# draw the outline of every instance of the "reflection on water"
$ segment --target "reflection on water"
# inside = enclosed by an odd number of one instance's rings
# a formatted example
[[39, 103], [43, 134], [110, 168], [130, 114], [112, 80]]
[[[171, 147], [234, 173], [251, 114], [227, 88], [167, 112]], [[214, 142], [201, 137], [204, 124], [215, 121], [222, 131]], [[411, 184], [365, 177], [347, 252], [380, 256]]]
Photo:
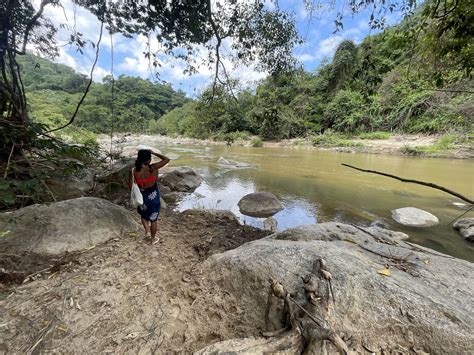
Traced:
[[[224, 174], [224, 176], [216, 178], [209, 178], [192, 194], [186, 197], [178, 206], [178, 211], [183, 211], [192, 208], [219, 209], [228, 210], [232, 212], [245, 224], [254, 226], [259, 228], [263, 227], [264, 218], [258, 218], [246, 216], [240, 213], [238, 206], [239, 200], [244, 196], [258, 190], [252, 181], [243, 181], [229, 174]], [[316, 223], [316, 210], [315, 206], [303, 199], [295, 199], [290, 196], [280, 197], [285, 209], [272, 216], [277, 222], [278, 230], [282, 230], [299, 225]]]
[[[241, 197], [254, 191], [268, 191], [277, 195], [286, 208], [274, 216], [280, 230], [299, 225], [336, 220], [348, 223], [369, 224], [374, 221], [383, 221], [389, 228], [409, 234], [413, 242], [474, 262], [474, 248], [472, 244], [464, 241], [452, 228], [449, 222], [461, 214], [464, 210], [452, 203], [461, 201], [440, 191], [417, 185], [404, 183], [372, 174], [358, 172], [341, 166], [343, 162], [364, 168], [387, 172], [397, 175], [440, 184], [467, 196], [474, 196], [474, 165], [472, 161], [347, 153], [299, 149], [230, 147], [217, 146], [207, 147], [159, 146], [164, 153], [175, 153], [181, 158], [172, 165], [190, 165], [205, 177], [205, 182], [178, 206], [179, 211], [191, 208], [209, 208], [230, 210], [240, 218], [242, 222], [259, 227], [263, 226], [263, 219], [248, 217], [240, 214], [237, 204]], [[431, 212], [441, 220], [438, 226], [425, 229], [405, 227], [394, 222], [391, 217], [391, 210], [409, 206], [417, 207]], [[219, 157], [252, 165], [248, 169], [229, 169], [217, 163]], [[471, 211], [466, 217], [474, 215]]]

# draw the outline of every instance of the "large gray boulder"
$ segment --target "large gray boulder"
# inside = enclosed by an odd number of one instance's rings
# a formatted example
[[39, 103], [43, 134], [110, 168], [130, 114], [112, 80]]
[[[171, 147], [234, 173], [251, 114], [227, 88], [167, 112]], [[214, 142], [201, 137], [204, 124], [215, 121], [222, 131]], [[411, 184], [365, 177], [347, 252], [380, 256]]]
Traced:
[[83, 197], [50, 204], [38, 205], [33, 205], [11, 212], [0, 214], [0, 230], [5, 236], [0, 238], [0, 251], [12, 253], [29, 252], [49, 254], [57, 254], [85, 249], [113, 238], [116, 238], [135, 230], [137, 225], [129, 211], [106, 200], [93, 197]]
[[54, 195], [55, 199], [59, 201], [86, 196], [86, 193], [94, 188], [94, 174], [91, 170], [85, 169], [70, 176], [60, 177], [48, 179], [45, 182], [52, 194]]
[[134, 166], [134, 159], [125, 159], [118, 161], [109, 169], [104, 170], [103, 173], [98, 176], [97, 180], [98, 182], [122, 189], [128, 189], [128, 180], [130, 172]]
[[[472, 305], [474, 301], [473, 264], [406, 242], [407, 235], [375, 227], [360, 229], [353, 226], [332, 222], [290, 229], [243, 245], [236, 249], [212, 256], [206, 263], [207, 277], [241, 301], [242, 323], [255, 325], [256, 329], [266, 330], [264, 321], [270, 278], [279, 280], [299, 303], [304, 299], [302, 277], [310, 273], [314, 261], [321, 257], [326, 260], [327, 268], [332, 274], [332, 286], [335, 298], [335, 306], [331, 303], [327, 322], [336, 333], [345, 339], [351, 338], [349, 348], [363, 354], [369, 349], [376, 353], [412, 353], [463, 354], [474, 353], [474, 315]], [[277, 311], [272, 311], [270, 318], [273, 330], [280, 327]], [[215, 344], [213, 351], [233, 350], [225, 345]], [[255, 344], [245, 341], [241, 348], [251, 349]], [[297, 348], [289, 349], [280, 348], [279, 350], [297, 351]]]
[[269, 192], [256, 192], [244, 196], [238, 203], [239, 208], [241, 213], [245, 215], [256, 217], [269, 217], [280, 211], [284, 208], [280, 201], [278, 200], [276, 196]]
[[459, 231], [460, 235], [465, 239], [468, 241], [474, 242], [474, 218], [463, 218], [458, 220], [453, 224], [453, 228], [454, 228]]
[[160, 179], [163, 186], [169, 187], [172, 191], [183, 192], [193, 192], [201, 183], [203, 179], [200, 175], [195, 172], [191, 167], [183, 166], [166, 171], [162, 174]]
[[438, 218], [432, 214], [426, 211], [417, 208], [411, 207], [406, 207], [398, 209], [392, 211], [392, 218], [397, 222], [401, 224], [406, 226], [417, 227], [429, 227], [437, 225], [439, 222]]
[[58, 201], [74, 198], [85, 196], [87, 192], [91, 191], [94, 187], [94, 178], [95, 174], [93, 170], [85, 167], [79, 160], [73, 159], [63, 159], [61, 163], [70, 168], [70, 172], [59, 176], [53, 176], [45, 180], [45, 182], [51, 192]]

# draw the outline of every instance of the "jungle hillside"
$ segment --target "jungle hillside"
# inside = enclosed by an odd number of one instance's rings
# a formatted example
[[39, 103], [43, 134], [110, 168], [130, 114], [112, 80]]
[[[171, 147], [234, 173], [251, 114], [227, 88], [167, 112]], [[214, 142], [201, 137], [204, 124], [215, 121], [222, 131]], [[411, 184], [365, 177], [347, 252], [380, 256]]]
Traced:
[[[170, 85], [134, 77], [121, 76], [116, 78], [112, 89], [112, 77], [106, 76], [101, 83], [92, 83], [89, 93], [79, 110], [75, 123], [62, 133], [82, 142], [93, 142], [94, 134], [111, 132], [159, 134], [173, 136], [184, 136], [201, 139], [232, 140], [256, 135], [266, 140], [312, 137], [315, 144], [329, 144], [334, 137], [356, 136], [382, 138], [391, 133], [428, 134], [448, 134], [469, 139], [468, 133], [473, 131], [474, 100], [472, 91], [473, 83], [470, 72], [472, 57], [467, 52], [460, 65], [452, 66], [450, 53], [446, 53], [445, 63], [436, 63], [436, 72], [426, 59], [435, 54], [429, 52], [414, 56], [403, 23], [366, 38], [358, 45], [349, 40], [342, 41], [338, 46], [333, 57], [324, 61], [315, 72], [308, 72], [301, 68], [270, 75], [253, 88], [244, 88], [236, 79], [225, 85], [209, 86], [195, 99], [187, 97], [184, 92], [174, 90]], [[61, 64], [29, 54], [19, 60], [28, 95], [29, 108], [32, 118], [51, 128], [64, 124], [72, 114], [89, 78]], [[466, 39], [449, 38], [453, 47]]]

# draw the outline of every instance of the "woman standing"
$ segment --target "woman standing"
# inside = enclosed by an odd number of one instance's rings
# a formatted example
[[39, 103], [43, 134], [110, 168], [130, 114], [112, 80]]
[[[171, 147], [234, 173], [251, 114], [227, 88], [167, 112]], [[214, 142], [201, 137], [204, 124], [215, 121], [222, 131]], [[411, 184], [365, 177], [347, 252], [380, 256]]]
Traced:
[[[137, 158], [135, 162], [135, 168], [129, 173], [129, 186], [131, 190], [133, 178], [139, 187], [143, 197], [143, 205], [137, 207], [137, 211], [141, 216], [141, 220], [147, 237], [151, 231], [151, 244], [155, 244], [159, 239], [155, 239], [157, 231], [157, 221], [160, 210], [160, 192], [157, 184], [158, 180], [158, 170], [170, 162], [170, 159], [163, 155], [147, 150], [138, 150]], [[156, 156], [162, 160], [157, 163], [151, 164], [151, 155]]]

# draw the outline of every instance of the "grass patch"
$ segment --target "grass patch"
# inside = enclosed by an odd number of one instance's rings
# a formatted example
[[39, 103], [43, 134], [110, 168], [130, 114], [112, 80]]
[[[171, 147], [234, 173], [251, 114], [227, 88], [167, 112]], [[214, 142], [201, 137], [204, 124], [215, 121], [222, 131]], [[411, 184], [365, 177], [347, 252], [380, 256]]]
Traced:
[[254, 137], [254, 139], [253, 137], [250, 143], [252, 147], [262, 147], [263, 145], [263, 144], [262, 140], [258, 137]]
[[359, 133], [357, 137], [360, 139], [369, 140], [383, 140], [388, 139], [391, 137], [391, 133], [389, 132], [375, 131], [373, 132], [363, 132]]
[[327, 134], [328, 133], [316, 136], [311, 139], [313, 146], [326, 147], [362, 147], [364, 146], [361, 142], [356, 142], [347, 138], [346, 136], [337, 133], [333, 133]]
[[412, 155], [422, 155], [437, 154], [444, 153], [456, 148], [460, 143], [465, 142], [466, 138], [451, 134], [447, 134], [439, 138], [434, 144], [426, 146], [416, 146], [412, 147], [406, 146], [400, 149], [403, 154]]
[[402, 154], [409, 155], [417, 156], [424, 155], [425, 153], [423, 149], [423, 147], [417, 146], [412, 147], [410, 146], [405, 146], [399, 149]]
[[300, 146], [305, 145], [305, 140], [303, 140], [297, 139], [299, 140], [294, 140], [292, 143], [292, 145], [296, 146]]

